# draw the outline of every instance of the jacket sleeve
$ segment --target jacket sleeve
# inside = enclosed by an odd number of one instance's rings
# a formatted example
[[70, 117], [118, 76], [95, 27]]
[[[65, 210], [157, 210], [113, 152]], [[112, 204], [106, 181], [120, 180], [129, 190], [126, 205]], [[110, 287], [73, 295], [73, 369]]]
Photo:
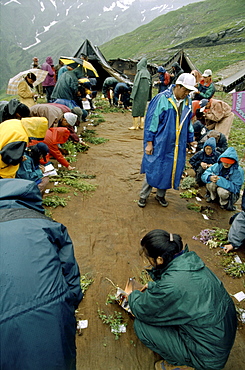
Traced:
[[202, 86], [200, 83], [198, 88], [200, 92], [200, 95], [204, 98], [209, 99], [213, 96], [215, 92], [215, 88], [213, 83], [211, 83], [209, 87], [208, 87], [206, 91], [205, 92], [202, 88]]
[[238, 168], [239, 169], [235, 169], [233, 174], [230, 177], [230, 179], [227, 179], [221, 176], [219, 176], [219, 180], [216, 183], [218, 186], [223, 188], [227, 190], [232, 193], [236, 194], [239, 193], [244, 180], [243, 171], [242, 169]]
[[18, 86], [18, 95], [23, 98], [25, 99], [26, 98], [33, 98], [33, 96], [32, 92], [25, 81], [21, 81]]
[[83, 297], [83, 294], [81, 290], [80, 281], [80, 273], [78, 265], [74, 256], [74, 251], [72, 242], [69, 236], [66, 227], [60, 223], [61, 231], [58, 237], [55, 241], [59, 248], [58, 252], [59, 258], [61, 262], [63, 275], [68, 285], [70, 290], [73, 294], [74, 302], [76, 308]]
[[210, 176], [215, 175], [219, 175], [219, 167], [218, 163], [215, 164], [206, 169], [202, 175], [201, 178], [204, 183], [209, 183], [210, 181]]
[[201, 151], [196, 153], [190, 158], [189, 162], [195, 171], [198, 167], [199, 167], [201, 162], [202, 162], [202, 153]]
[[68, 167], [70, 165], [69, 163], [64, 157], [58, 148], [58, 145], [56, 144], [48, 144], [49, 149], [49, 153], [51, 157], [52, 156], [61, 164], [66, 167]]
[[233, 222], [229, 231], [228, 235], [228, 239], [229, 241], [232, 245], [234, 249], [237, 249], [238, 248], [244, 243], [245, 239], [245, 212], [240, 212], [236, 217]]
[[47, 67], [48, 75], [50, 76], [54, 76], [55, 73], [50, 65], [48, 63]]

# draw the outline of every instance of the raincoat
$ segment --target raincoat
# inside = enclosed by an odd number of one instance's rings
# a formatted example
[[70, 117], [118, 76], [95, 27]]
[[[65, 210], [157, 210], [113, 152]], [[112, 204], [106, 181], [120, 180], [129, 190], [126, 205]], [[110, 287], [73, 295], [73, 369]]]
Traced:
[[30, 87], [25, 79], [18, 84], [18, 89], [19, 101], [29, 107], [29, 108], [36, 104], [36, 102], [33, 95], [34, 93], [34, 87], [33, 89]]
[[102, 88], [102, 94], [106, 97], [107, 97], [107, 93], [110, 88], [114, 89], [118, 82], [119, 82], [116, 78], [112, 77], [108, 77], [104, 80]]
[[202, 260], [193, 251], [189, 252], [187, 247], [184, 252], [176, 257], [164, 269], [153, 269], [149, 272], [154, 281], [148, 283], [148, 288], [143, 292], [136, 290], [131, 293], [128, 298], [130, 307], [135, 317], [134, 328], [139, 339], [148, 347], [159, 354], [168, 362], [175, 365], [187, 365], [199, 370], [219, 370], [223, 368], [227, 360], [234, 341], [237, 326], [236, 311], [232, 300], [219, 279], [207, 268]]
[[23, 370], [75, 370], [76, 356], [75, 335], [76, 329], [75, 310], [82, 298], [79, 269], [74, 256], [73, 245], [65, 226], [45, 216], [40, 192], [35, 182], [19, 179], [2, 179], [0, 197], [0, 248], [1, 258], [0, 279], [1, 283], [0, 296], [0, 322], [1, 328], [0, 343], [1, 349], [0, 368], [6, 370], [18, 369]]
[[46, 62], [42, 64], [41, 69], [47, 71], [48, 71], [48, 73], [46, 77], [42, 83], [42, 86], [48, 87], [49, 86], [55, 86], [56, 81], [55, 80], [55, 73], [53, 69], [52, 68], [53, 64], [53, 60], [52, 57], [47, 57], [46, 60]]
[[210, 99], [211, 105], [209, 109], [205, 109], [205, 119], [206, 125], [209, 130], [214, 128], [221, 133], [222, 133], [228, 138], [233, 121], [234, 117], [234, 113], [231, 110], [231, 108], [227, 103], [220, 100], [214, 99]]
[[151, 100], [151, 77], [149, 72], [147, 68], [147, 58], [143, 58], [138, 62], [137, 67], [137, 72], [135, 77], [131, 94], [130, 98], [133, 100], [132, 107], [132, 116], [135, 117], [144, 117], [147, 101]]
[[[209, 164], [213, 164], [217, 162], [219, 155], [220, 157], [220, 152], [216, 151], [216, 141], [214, 137], [207, 139], [205, 142], [202, 150], [196, 153], [190, 158], [189, 162], [195, 171], [200, 166], [201, 162], [203, 162]], [[209, 145], [212, 149], [212, 151], [211, 155], [207, 155], [205, 151], [205, 147]]]
[[186, 151], [186, 143], [194, 141], [194, 131], [191, 122], [192, 108], [191, 99], [187, 96], [182, 103], [182, 112], [180, 117], [177, 109], [172, 86], [171, 88], [155, 96], [149, 104], [145, 120], [144, 141], [144, 150], [148, 141], [153, 141], [153, 155], [144, 154], [141, 169], [141, 173], [146, 173], [146, 179], [148, 184], [153, 187], [160, 189], [178, 188], [185, 165]]
[[52, 93], [52, 99], [56, 100], [57, 99], [75, 100], [75, 99], [77, 95], [79, 82], [77, 81], [84, 76], [83, 68], [84, 67], [80, 66], [72, 70], [62, 74], [58, 80], [54, 89]]
[[[64, 158], [58, 147], [58, 144], [64, 144], [68, 139], [70, 135], [70, 133], [68, 129], [64, 127], [55, 127], [47, 130], [47, 132], [43, 141], [48, 147], [50, 156], [52, 156], [61, 164], [66, 167], [70, 165], [68, 161]], [[46, 159], [48, 161], [49, 154], [48, 156], [47, 154]]]
[[49, 129], [52, 125], [53, 127], [54, 122], [58, 124], [58, 122], [63, 116], [63, 111], [59, 108], [51, 104], [36, 104], [36, 105], [30, 108], [31, 116], [47, 117], [46, 118], [48, 119], [48, 123]]
[[[215, 175], [219, 175], [219, 180], [216, 182], [217, 186], [225, 189], [232, 193], [236, 194], [240, 194], [240, 190], [242, 185], [244, 181], [244, 173], [243, 169], [239, 166], [239, 162], [236, 151], [233, 147], [229, 147], [226, 151], [221, 154], [218, 159], [218, 162], [213, 165], [207, 169], [206, 169], [201, 178], [204, 183], [210, 183], [210, 176]], [[223, 165], [220, 159], [223, 157], [233, 159], [236, 161], [229, 169], [227, 174], [224, 176], [222, 176]]]
[[228, 239], [230, 243], [234, 247], [232, 248], [237, 249], [243, 245], [245, 245], [245, 211], [241, 211], [243, 212], [238, 213], [233, 221], [228, 234]]

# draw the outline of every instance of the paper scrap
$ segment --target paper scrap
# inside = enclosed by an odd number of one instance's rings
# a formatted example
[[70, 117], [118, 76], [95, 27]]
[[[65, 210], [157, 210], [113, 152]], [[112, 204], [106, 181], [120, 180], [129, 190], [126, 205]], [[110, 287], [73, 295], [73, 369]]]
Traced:
[[196, 200], [200, 202], [201, 201], [203, 200], [199, 197], [196, 197]]
[[54, 184], [55, 186], [59, 184], [60, 183], [56, 181], [55, 183], [54, 181]]
[[88, 320], [78, 320], [77, 325], [77, 329], [84, 329], [88, 327]]
[[234, 258], [235, 262], [240, 263], [242, 263], [242, 261], [238, 255], [235, 255]]
[[204, 214], [202, 214], [203, 218], [207, 220], [209, 220], [208, 216]]
[[48, 194], [50, 191], [50, 189], [46, 189], [45, 192], [46, 193]]
[[125, 333], [126, 331], [126, 326], [123, 324], [122, 324], [118, 326], [118, 329], [111, 328], [111, 332], [116, 333]]
[[245, 293], [242, 291], [239, 292], [233, 295], [236, 299], [240, 302], [245, 299]]

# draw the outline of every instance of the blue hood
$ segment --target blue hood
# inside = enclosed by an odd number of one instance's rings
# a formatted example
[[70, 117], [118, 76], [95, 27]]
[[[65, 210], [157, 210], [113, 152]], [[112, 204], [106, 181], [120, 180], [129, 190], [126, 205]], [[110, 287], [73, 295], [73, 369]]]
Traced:
[[203, 150], [206, 146], [210, 146], [212, 148], [212, 152], [214, 152], [216, 148], [216, 141], [214, 137], [210, 137], [212, 138], [207, 139], [204, 144], [203, 146]]
[[219, 163], [221, 158], [228, 158], [233, 159], [237, 162], [236, 163], [232, 165], [237, 168], [238, 168], [239, 164], [239, 160], [237, 154], [237, 153], [234, 147], [230, 147], [227, 149], [219, 156], [218, 161]]
[[0, 179], [0, 209], [5, 208], [27, 208], [35, 210], [44, 213], [44, 209], [42, 206], [42, 197], [39, 189], [35, 182], [27, 180], [13, 178], [15, 179]]

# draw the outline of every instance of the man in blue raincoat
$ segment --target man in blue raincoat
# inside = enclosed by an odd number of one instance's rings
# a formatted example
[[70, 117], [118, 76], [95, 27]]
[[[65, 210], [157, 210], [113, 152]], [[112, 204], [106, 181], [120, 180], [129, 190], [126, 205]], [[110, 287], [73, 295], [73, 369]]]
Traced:
[[147, 198], [150, 194], [153, 187], [157, 188], [156, 200], [160, 203], [161, 206], [165, 207], [169, 204], [165, 199], [166, 190], [172, 188], [177, 189], [179, 185], [185, 164], [186, 154], [186, 145], [188, 141], [192, 146], [194, 139], [194, 131], [191, 123], [192, 109], [191, 98], [187, 95], [192, 91], [196, 91], [195, 85], [196, 81], [193, 75], [186, 73], [182, 73], [176, 81], [176, 85], [172, 85], [169, 89], [155, 96], [151, 101], [149, 105], [145, 120], [144, 141], [144, 152], [141, 169], [141, 173], [145, 173], [146, 177], [141, 190], [138, 205], [145, 208]]

